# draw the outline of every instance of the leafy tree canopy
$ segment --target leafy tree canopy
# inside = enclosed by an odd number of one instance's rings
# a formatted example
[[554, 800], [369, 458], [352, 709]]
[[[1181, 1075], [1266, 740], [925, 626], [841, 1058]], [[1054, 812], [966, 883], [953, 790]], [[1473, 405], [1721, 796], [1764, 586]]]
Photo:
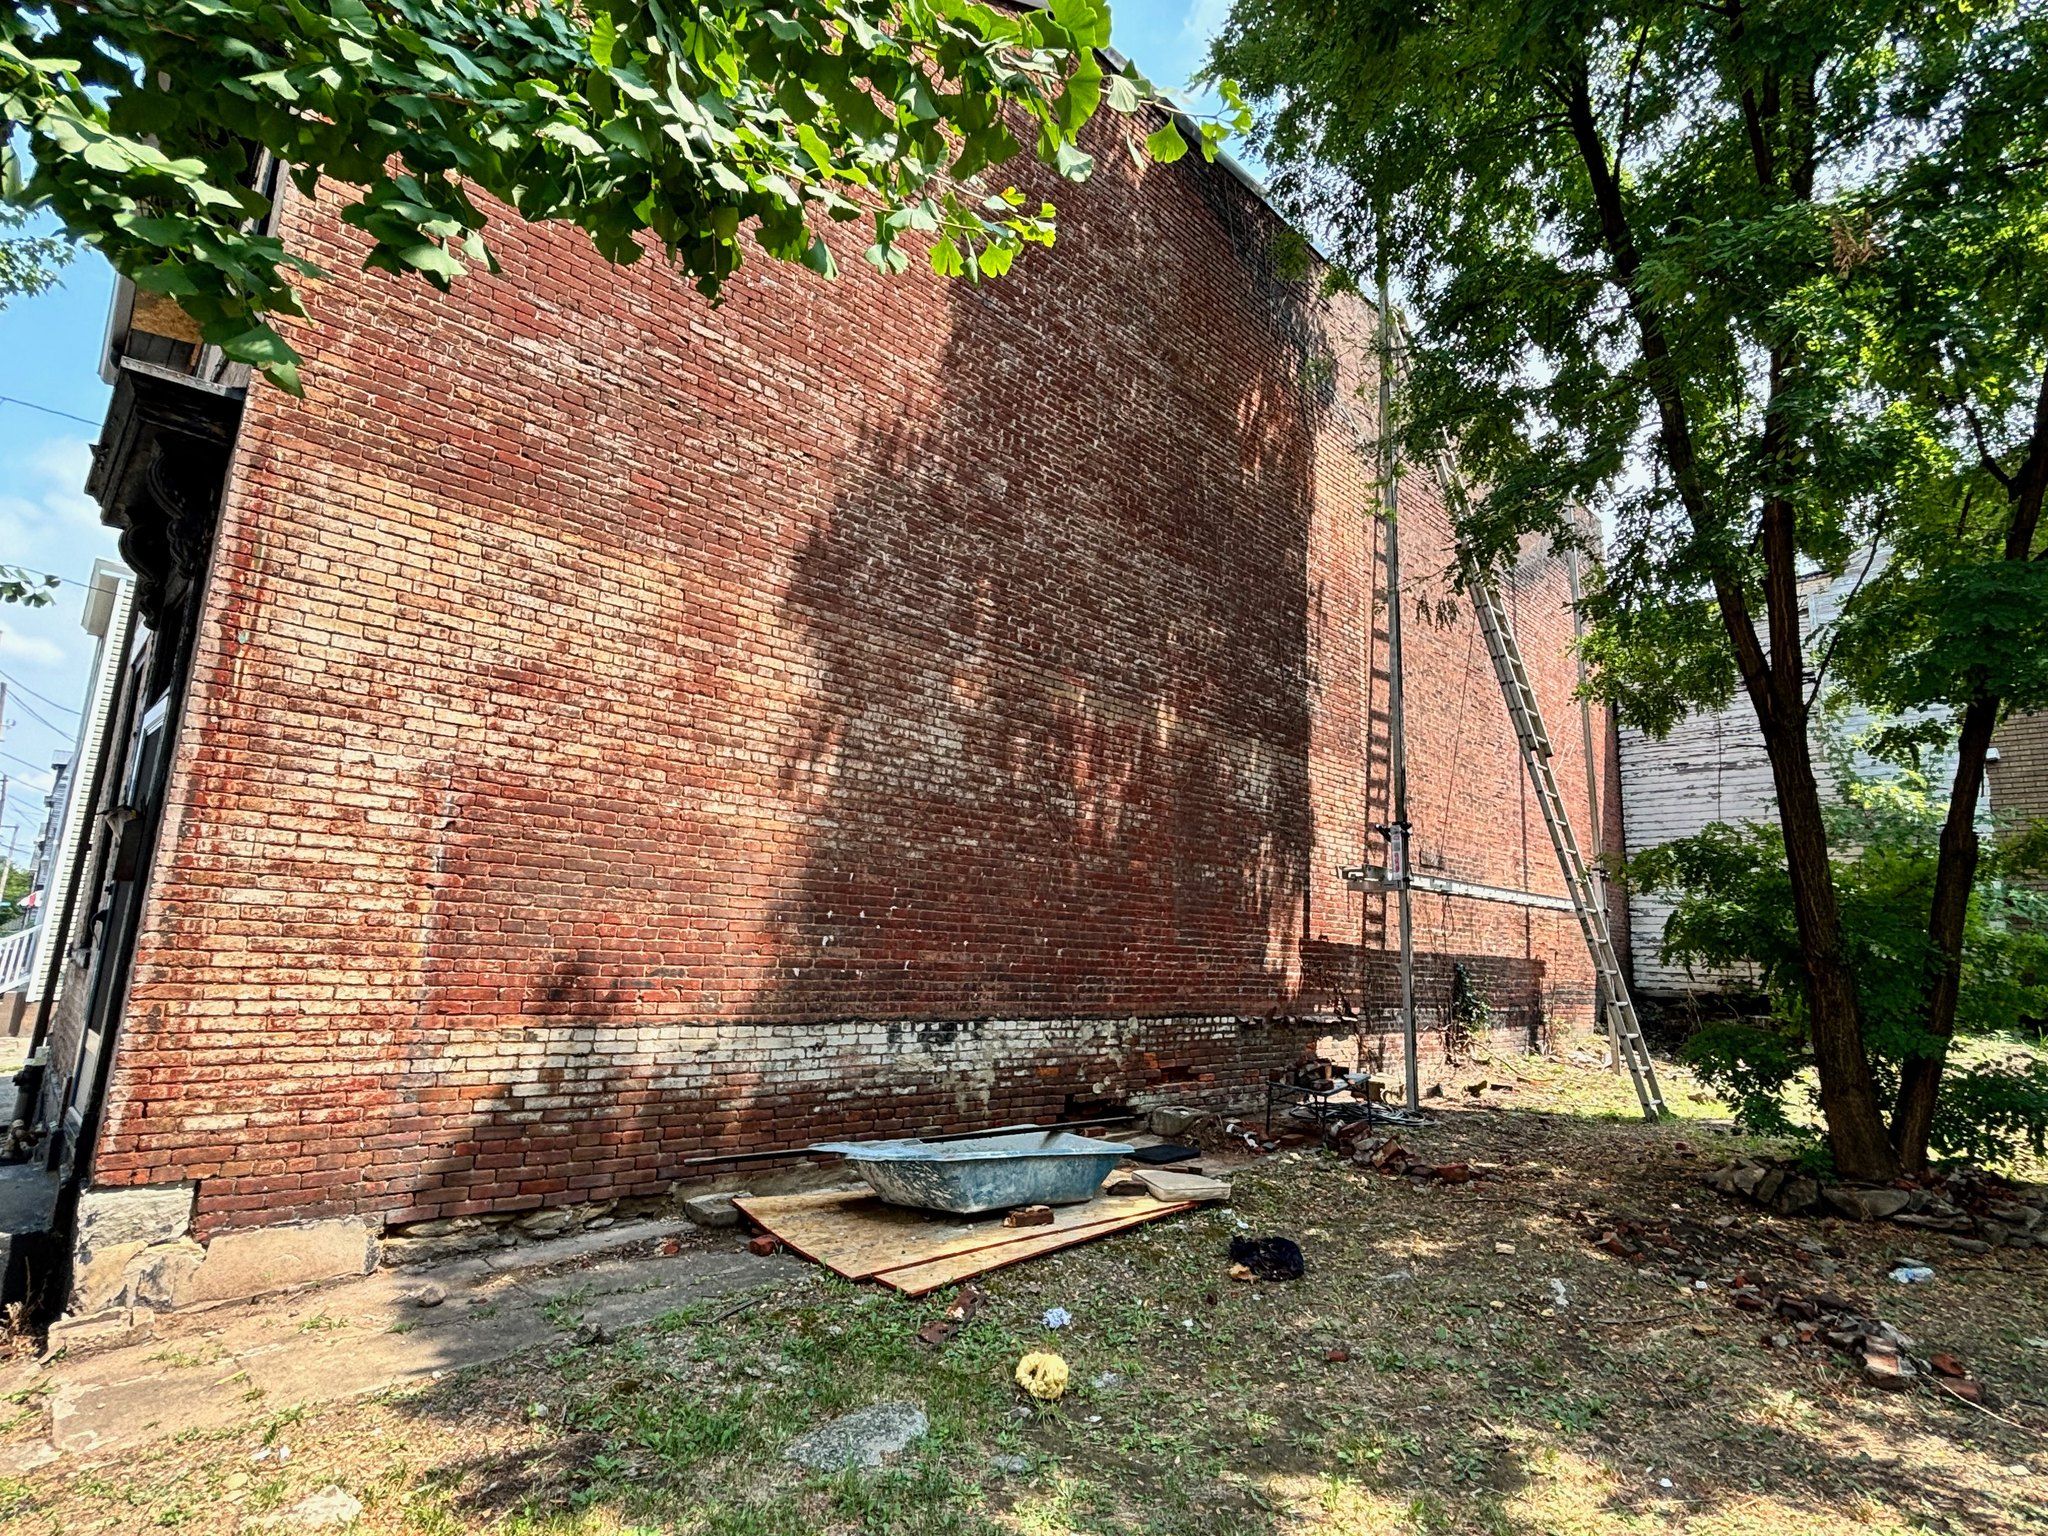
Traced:
[[[713, 297], [741, 263], [743, 231], [771, 255], [833, 272], [818, 220], [871, 220], [868, 261], [888, 272], [908, 265], [904, 236], [916, 236], [941, 274], [1000, 275], [1024, 245], [1052, 241], [1054, 209], [979, 176], [1029, 147], [1071, 180], [1092, 170], [1078, 135], [1102, 105], [1130, 114], [1155, 96], [1140, 76], [1104, 72], [1111, 14], [1101, 0], [1062, 0], [1021, 12], [973, 0], [578, 0], [55, 0], [0, 12], [0, 113], [8, 124], [6, 197], [43, 206], [144, 288], [176, 296], [212, 343], [294, 389], [298, 359], [269, 318], [301, 313], [296, 285], [315, 271], [271, 232], [256, 156], [267, 151], [308, 191], [323, 177], [363, 189], [345, 216], [372, 237], [371, 266], [418, 273], [442, 287], [490, 255], [478, 190], [529, 219], [572, 222], [616, 262], [639, 260], [646, 236]], [[1145, 138], [1153, 157], [1173, 160], [1187, 147], [1171, 116]]]
[[[1813, 1052], [1837, 1164], [1846, 1175], [1881, 1179], [1924, 1162], [1947, 1040], [1956, 1027], [1985, 754], [2001, 713], [2048, 702], [2048, 568], [2038, 556], [2048, 471], [2048, 9], [2026, 0], [1447, 0], [1425, 7], [1400, 0], [1237, 0], [1211, 61], [1266, 107], [1257, 138], [1283, 199], [1358, 268], [1390, 259], [1418, 317], [1399, 426], [1415, 456], [1450, 435], [1478, 492], [1459, 512], [1461, 542], [1482, 566], [1507, 561], [1529, 533], [1575, 542], [1574, 508], [1592, 504], [1612, 514], [1605, 575], [1587, 601], [1595, 685], [1628, 721], [1661, 732], [1688, 710], [1747, 695], [1770, 759]], [[1886, 1127], [1807, 730], [1831, 671], [1835, 684], [1893, 710], [1945, 706], [1956, 771], [1927, 902], [1922, 1041], [1901, 1066], [1897, 1113]], [[1803, 577], [1886, 548], [1821, 654], [1806, 652]]]
[[[1420, 453], [1449, 429], [1481, 494], [1462, 533], [1478, 553], [1497, 561], [1531, 530], [1571, 539], [1573, 505], [1604, 506], [1614, 526], [1594, 652], [1600, 686], [1629, 720], [1660, 730], [1690, 707], [1726, 704], [1738, 680], [1726, 596], [1763, 631], [1767, 506], [1787, 503], [1800, 564], [1838, 570], [1875, 537], [1895, 551], [1870, 595], [1870, 619], [1835, 657], [1845, 676], [1896, 708], [1967, 698], [1988, 681], [2030, 705], [2048, 699], [2048, 658], [2019, 656], [2011, 641], [2048, 624], [2048, 567], [1986, 573], [2010, 520], [2004, 490], [2028, 470], [2048, 353], [2048, 12], [2034, 5], [1750, 0], [1678, 5], [1622, 0], [1459, 0], [1431, 7], [1372, 0], [1334, 12], [1307, 0], [1238, 0], [1212, 61], [1263, 105], [1257, 137], [1281, 198], [1364, 271], [1385, 245], [1419, 323], [1404, 403], [1409, 444]], [[1885, 649], [1909, 614], [1913, 649], [1897, 669]]]
[[58, 284], [59, 273], [71, 254], [70, 243], [59, 236], [17, 233], [27, 220], [21, 211], [0, 206], [0, 310], [17, 297], [32, 297]]

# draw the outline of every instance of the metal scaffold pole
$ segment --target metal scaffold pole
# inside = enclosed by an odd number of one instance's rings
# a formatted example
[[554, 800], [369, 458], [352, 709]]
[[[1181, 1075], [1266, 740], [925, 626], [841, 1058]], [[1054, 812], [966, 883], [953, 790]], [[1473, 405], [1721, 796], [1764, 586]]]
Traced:
[[[1580, 693], [1579, 704], [1589, 817], [1588, 828], [1597, 845], [1601, 821], [1591, 704], [1585, 693], [1586, 675], [1583, 651], [1576, 651], [1575, 670]], [[1583, 598], [1578, 549], [1574, 547], [1567, 550], [1567, 568], [1575, 647], [1583, 644], [1584, 630], [1580, 608]], [[1618, 1075], [1623, 1069], [1622, 1053], [1604, 982], [1596, 975], [1596, 1010], [1606, 1025], [1610, 1045], [1611, 1069]], [[1610, 911], [1605, 875], [1597, 854], [1590, 868], [1594, 897], [1604, 913]]]
[[1388, 845], [1386, 880], [1397, 901], [1399, 974], [1405, 1074], [1405, 1105], [1412, 1110], [1420, 1106], [1417, 1020], [1414, 993], [1412, 902], [1403, 674], [1401, 574], [1399, 548], [1399, 462], [1392, 427], [1393, 345], [1387, 262], [1383, 245], [1378, 265], [1379, 349], [1379, 472], [1382, 491], [1388, 636], [1391, 820], [1384, 830]]

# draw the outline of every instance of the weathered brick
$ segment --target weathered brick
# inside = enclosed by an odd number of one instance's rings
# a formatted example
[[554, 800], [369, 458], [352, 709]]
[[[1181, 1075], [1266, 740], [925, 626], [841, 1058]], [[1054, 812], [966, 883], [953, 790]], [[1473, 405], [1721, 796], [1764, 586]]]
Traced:
[[[1060, 189], [1062, 238], [986, 286], [869, 273], [845, 229], [839, 283], [757, 260], [715, 311], [655, 261], [615, 270], [573, 232], [494, 222], [503, 275], [472, 274], [449, 296], [359, 268], [365, 247], [329, 199], [287, 205], [286, 236], [333, 275], [310, 294], [305, 400], [254, 389], [236, 455], [96, 1175], [122, 1185], [198, 1180], [196, 1231], [311, 1215], [456, 1216], [663, 1190], [687, 1156], [833, 1135], [1046, 1118], [1126, 1095], [1227, 1096], [1341, 1027], [1369, 1054], [1394, 1028], [1391, 905], [1346, 889], [1338, 869], [1381, 854], [1367, 828], [1387, 818], [1386, 639], [1371, 479], [1353, 449], [1370, 403], [1370, 315], [1274, 261], [1275, 221], [1237, 182], [1197, 159], [1141, 171], [1107, 142], [1095, 182]], [[1563, 890], [1470, 617], [1428, 623], [1450, 557], [1445, 509], [1419, 473], [1405, 481], [1410, 759], [1418, 868], [1551, 893]], [[1510, 1036], [1589, 1020], [1590, 973], [1570, 916], [1425, 895], [1416, 900], [1423, 1004], [1440, 1028], [1460, 960]], [[1585, 804], [1562, 565], [1532, 549], [1512, 594], [1572, 809]], [[1613, 844], [1619, 827], [1606, 746], [1597, 769]], [[1319, 1023], [1342, 997], [1358, 1024]]]

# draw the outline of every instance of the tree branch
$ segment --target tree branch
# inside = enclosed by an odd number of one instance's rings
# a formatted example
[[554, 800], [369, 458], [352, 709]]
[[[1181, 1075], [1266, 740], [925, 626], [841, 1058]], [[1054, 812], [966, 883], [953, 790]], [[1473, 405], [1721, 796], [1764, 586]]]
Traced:
[[1839, 636], [1841, 619], [1867, 582], [1882, 542], [1881, 534], [1872, 538], [1869, 551], [1862, 570], [1840, 606], [1836, 623], [1832, 627], [1817, 664], [1813, 683], [1805, 701], [1807, 710], [1811, 711], [1823, 686]]
[[1615, 142], [1614, 159], [1618, 164], [1626, 152], [1628, 139], [1632, 126], [1635, 101], [1635, 91], [1646, 52], [1650, 22], [1646, 19], [1639, 31], [1636, 45], [1624, 84]]
[[[1639, 289], [1641, 258], [1625, 211], [1618, 165], [1611, 163], [1594, 116], [1585, 62], [1578, 58], [1563, 82], [1569, 125], [1591, 184], [1602, 241], [1609, 255], [1612, 279], [1622, 293], [1636, 326], [1648, 384], [1659, 414], [1661, 440], [1676, 492], [1698, 537], [1705, 541], [1710, 523], [1708, 497], [1670, 344], [1660, 318]], [[1711, 573], [1718, 606], [1742, 679], [1763, 724], [1775, 721], [1779, 713], [1769, 685], [1768, 665], [1739, 576], [1718, 558]]]
[[2015, 478], [2001, 467], [1987, 442], [1983, 423], [1966, 396], [1959, 399], [1958, 404], [1978, 450], [1982, 467], [2004, 488], [2009, 496], [2014, 494]]

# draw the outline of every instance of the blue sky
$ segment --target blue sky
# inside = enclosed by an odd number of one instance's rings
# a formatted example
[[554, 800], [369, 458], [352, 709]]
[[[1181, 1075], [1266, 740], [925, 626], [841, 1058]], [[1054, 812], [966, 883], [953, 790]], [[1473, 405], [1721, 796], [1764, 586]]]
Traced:
[[[17, 830], [16, 858], [25, 858], [40, 824], [51, 759], [69, 748], [91, 661], [93, 641], [80, 627], [83, 587], [96, 557], [115, 555], [115, 541], [82, 489], [109, 392], [96, 372], [112, 284], [111, 271], [89, 252], [68, 267], [62, 288], [0, 310], [0, 395], [47, 409], [0, 401], [0, 562], [58, 575], [64, 581], [50, 607], [0, 606], [0, 672], [10, 683], [0, 740], [0, 772], [10, 781], [5, 810], [0, 813], [0, 853]], [[1114, 43], [1160, 86], [1179, 87], [1198, 68], [1229, 7], [1222, 0], [1116, 0]]]
[[84, 587], [95, 557], [115, 555], [115, 539], [82, 489], [109, 392], [96, 371], [113, 278], [101, 259], [88, 255], [71, 263], [62, 288], [0, 311], [0, 395], [10, 399], [0, 403], [0, 563], [24, 566], [64, 578], [52, 605], [38, 609], [0, 605], [0, 671], [9, 685], [0, 738], [0, 771], [10, 780], [5, 810], [0, 816], [0, 853], [14, 836], [17, 862], [26, 859], [41, 821], [51, 759], [69, 751], [93, 653], [93, 639], [80, 628]]

